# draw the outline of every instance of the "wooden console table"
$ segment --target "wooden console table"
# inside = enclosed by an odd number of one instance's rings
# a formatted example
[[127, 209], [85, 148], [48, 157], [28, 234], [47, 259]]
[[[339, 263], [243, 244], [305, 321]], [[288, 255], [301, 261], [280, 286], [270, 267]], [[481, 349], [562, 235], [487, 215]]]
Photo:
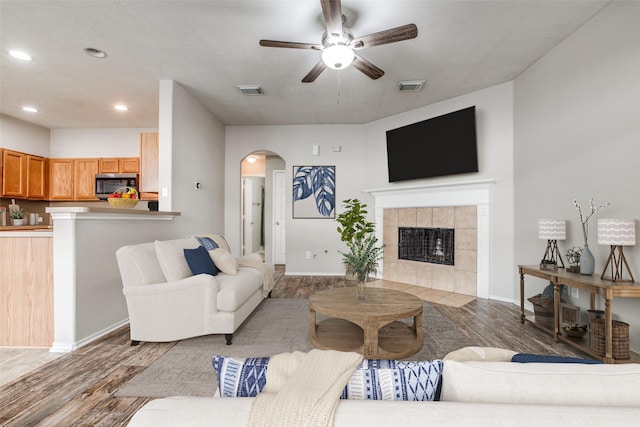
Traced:
[[[542, 270], [535, 266], [518, 265], [520, 277], [520, 322], [532, 321], [525, 316], [524, 307], [524, 299], [525, 275], [536, 277], [550, 281], [554, 286], [554, 327], [553, 331], [536, 324], [539, 328], [552, 333], [556, 341], [562, 341], [586, 353], [607, 363], [639, 363], [640, 359], [634, 358], [633, 352], [630, 359], [614, 359], [612, 355], [612, 299], [617, 298], [640, 298], [640, 285], [636, 283], [617, 284], [613, 282], [590, 276], [567, 272], [563, 270], [551, 271]], [[588, 346], [564, 336], [560, 333], [560, 284], [584, 290], [590, 292], [590, 309], [595, 309], [595, 300], [597, 294], [605, 300], [605, 356], [598, 355]]]

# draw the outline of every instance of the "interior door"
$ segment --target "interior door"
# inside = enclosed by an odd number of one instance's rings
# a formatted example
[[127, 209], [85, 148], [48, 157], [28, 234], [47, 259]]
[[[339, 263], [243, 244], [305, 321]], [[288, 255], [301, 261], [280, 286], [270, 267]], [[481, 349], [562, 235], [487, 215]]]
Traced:
[[286, 261], [285, 241], [286, 207], [286, 174], [284, 170], [275, 170], [273, 173], [273, 183], [274, 188], [273, 195], [274, 218], [273, 225], [273, 263], [276, 264], [284, 265]]
[[248, 177], [243, 179], [244, 194], [243, 201], [243, 216], [244, 222], [243, 229], [244, 235], [243, 240], [244, 254], [256, 253], [262, 250], [263, 209], [262, 208], [263, 204], [264, 178]]

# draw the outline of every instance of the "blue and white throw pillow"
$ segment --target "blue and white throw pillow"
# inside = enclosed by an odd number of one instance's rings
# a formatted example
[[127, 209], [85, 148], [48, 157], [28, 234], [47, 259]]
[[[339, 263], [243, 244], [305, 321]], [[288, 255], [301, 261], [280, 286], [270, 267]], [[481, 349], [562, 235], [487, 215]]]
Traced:
[[215, 249], [219, 247], [217, 243], [211, 238], [207, 237], [201, 237], [195, 236], [196, 240], [197, 239], [201, 246], [202, 246], [208, 251]]
[[[435, 400], [442, 372], [443, 360], [421, 361], [402, 361], [375, 359], [365, 359], [353, 374], [342, 393], [341, 399], [377, 400], [409, 400], [424, 401]], [[212, 362], [218, 376], [220, 395], [224, 397], [254, 397], [263, 390], [266, 384], [266, 377], [269, 357], [255, 358], [233, 358], [218, 355], [214, 357]]]
[[269, 357], [251, 358], [232, 358], [218, 355], [213, 358], [212, 363], [218, 377], [220, 397], [255, 397], [258, 393], [262, 392], [266, 384], [266, 374]]
[[355, 371], [346, 386], [342, 394], [341, 399], [364, 400], [393, 400], [416, 401], [430, 401], [435, 400], [443, 366], [442, 360], [422, 361], [372, 360], [365, 359]]

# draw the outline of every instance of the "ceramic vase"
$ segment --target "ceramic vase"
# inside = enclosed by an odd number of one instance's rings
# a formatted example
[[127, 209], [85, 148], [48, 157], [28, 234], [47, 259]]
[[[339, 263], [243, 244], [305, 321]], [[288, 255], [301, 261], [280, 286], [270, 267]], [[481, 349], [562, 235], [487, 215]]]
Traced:
[[359, 300], [365, 300], [366, 298], [366, 281], [359, 281], [356, 287], [356, 298]]
[[580, 259], [580, 273], [583, 275], [592, 275], [594, 271], [595, 267], [595, 261], [594, 257], [590, 251], [588, 246], [586, 243], [583, 247], [582, 252]]

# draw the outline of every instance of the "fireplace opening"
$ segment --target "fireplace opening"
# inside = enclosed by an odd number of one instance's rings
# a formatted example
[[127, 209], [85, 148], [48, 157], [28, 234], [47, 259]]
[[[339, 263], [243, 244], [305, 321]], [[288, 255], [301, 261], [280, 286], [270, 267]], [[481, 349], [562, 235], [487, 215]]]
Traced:
[[429, 228], [407, 227], [399, 227], [398, 250], [398, 259], [448, 265], [454, 265], [454, 229], [446, 228]]

